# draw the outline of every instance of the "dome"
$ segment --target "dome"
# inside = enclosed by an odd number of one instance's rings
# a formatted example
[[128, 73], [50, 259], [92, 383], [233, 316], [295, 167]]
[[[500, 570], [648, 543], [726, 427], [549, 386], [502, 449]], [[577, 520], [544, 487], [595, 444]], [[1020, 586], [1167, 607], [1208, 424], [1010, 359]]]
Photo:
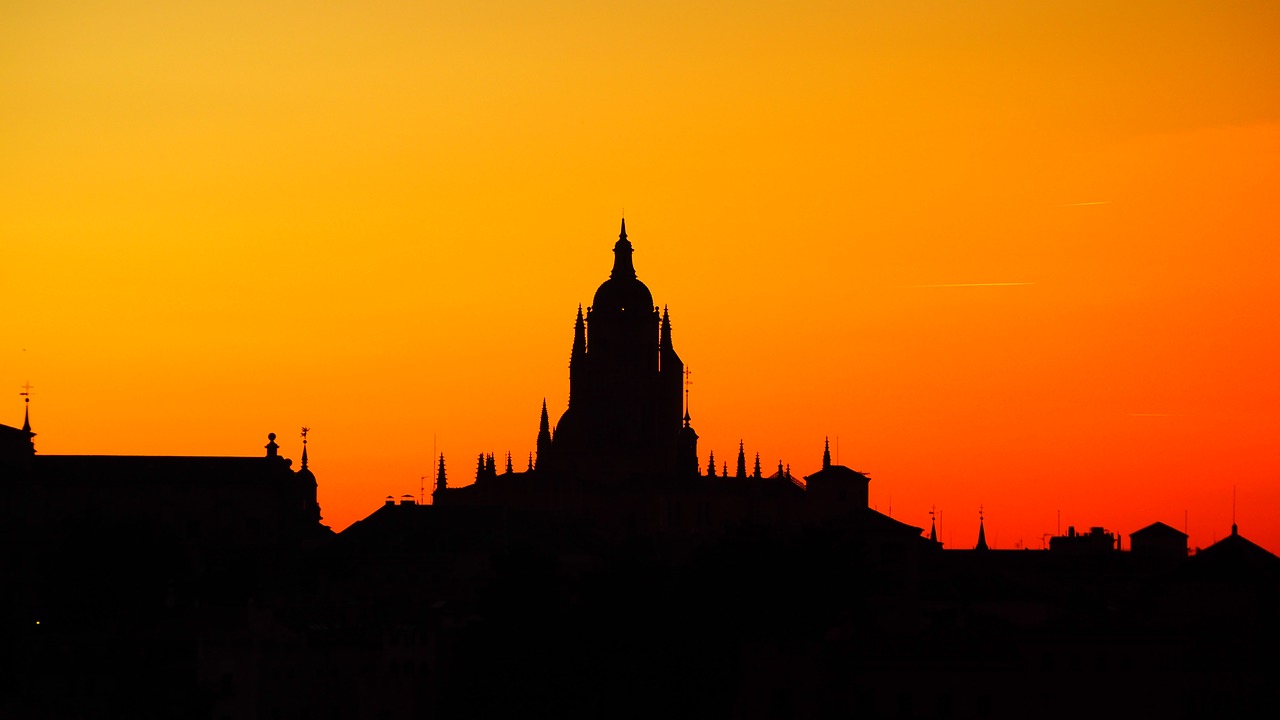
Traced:
[[650, 291], [644, 283], [633, 277], [628, 279], [614, 278], [607, 279], [597, 290], [593, 300], [592, 311], [596, 312], [629, 309], [650, 312], [654, 309], [653, 299]]

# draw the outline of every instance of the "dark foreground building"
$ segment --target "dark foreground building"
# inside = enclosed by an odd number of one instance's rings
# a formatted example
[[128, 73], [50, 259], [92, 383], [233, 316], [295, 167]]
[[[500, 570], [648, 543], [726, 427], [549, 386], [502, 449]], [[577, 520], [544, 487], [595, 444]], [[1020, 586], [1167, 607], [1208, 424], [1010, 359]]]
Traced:
[[534, 457], [522, 471], [482, 454], [473, 484], [452, 488], [440, 457], [432, 506], [393, 498], [336, 536], [322, 526], [306, 455], [296, 473], [271, 441], [257, 458], [125, 458], [40, 456], [29, 428], [0, 427], [3, 515], [0, 575], [7, 673], [0, 675], [0, 717], [363, 718], [890, 718], [1271, 717], [1277, 699], [1275, 644], [1280, 626], [1280, 559], [1238, 534], [1188, 556], [1185, 534], [1159, 522], [1134, 532], [1124, 552], [1118, 536], [1099, 527], [1053, 539], [1049, 550], [946, 550], [933, 538], [867, 507], [868, 476], [823, 458], [820, 470], [801, 480], [782, 465], [769, 475], [740, 447], [733, 467], [699, 460], [670, 318], [636, 276], [625, 226], [614, 248], [614, 270], [575, 321], [569, 406], [553, 427], [544, 404]]

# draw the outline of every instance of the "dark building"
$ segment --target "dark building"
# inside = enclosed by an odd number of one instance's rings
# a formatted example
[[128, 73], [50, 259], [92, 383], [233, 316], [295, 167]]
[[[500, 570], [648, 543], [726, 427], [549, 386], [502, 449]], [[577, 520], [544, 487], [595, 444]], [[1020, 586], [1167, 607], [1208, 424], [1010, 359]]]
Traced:
[[944, 551], [936, 536], [868, 508], [869, 475], [832, 462], [825, 447], [820, 470], [799, 480], [782, 461], [768, 474], [741, 442], [735, 458], [701, 467], [670, 320], [636, 276], [625, 226], [615, 245], [613, 271], [574, 322], [568, 407], [554, 426], [543, 402], [534, 455], [518, 471], [511, 455], [475, 457], [475, 483], [452, 488], [441, 456], [431, 505], [395, 496], [336, 536], [322, 526], [305, 444], [297, 472], [270, 435], [264, 456], [235, 458], [47, 456], [36, 453], [28, 415], [22, 428], [0, 426], [0, 656], [12, 671], [0, 674], [0, 717], [474, 718], [522, 715], [563, 718], [892, 718], [1269, 717], [1280, 698], [1269, 657], [1280, 634], [1280, 559], [1237, 533], [1189, 557], [1184, 534], [1160, 522], [1132, 533], [1129, 552], [1103, 527], [1053, 538], [1048, 551], [988, 548], [982, 511], [976, 548]]

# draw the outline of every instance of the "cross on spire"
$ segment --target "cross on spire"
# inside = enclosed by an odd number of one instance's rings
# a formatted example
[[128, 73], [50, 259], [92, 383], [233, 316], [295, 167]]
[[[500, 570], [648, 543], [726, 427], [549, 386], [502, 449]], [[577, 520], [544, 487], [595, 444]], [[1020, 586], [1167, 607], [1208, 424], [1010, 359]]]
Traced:
[[307, 440], [307, 436], [311, 428], [303, 426], [300, 434], [302, 438], [303, 448], [301, 463], [301, 467], [304, 469], [308, 469]]
[[32, 386], [28, 380], [22, 387], [23, 391], [19, 394], [24, 397], [24, 421], [22, 430], [32, 437], [35, 435], [31, 433], [31, 429], [29, 417], [29, 404]]
[[691, 384], [690, 374], [691, 376], [691, 369], [686, 365], [683, 372], [684, 378], [685, 411], [684, 416], [684, 422], [686, 427], [688, 427], [690, 422], [689, 405], [689, 387]]

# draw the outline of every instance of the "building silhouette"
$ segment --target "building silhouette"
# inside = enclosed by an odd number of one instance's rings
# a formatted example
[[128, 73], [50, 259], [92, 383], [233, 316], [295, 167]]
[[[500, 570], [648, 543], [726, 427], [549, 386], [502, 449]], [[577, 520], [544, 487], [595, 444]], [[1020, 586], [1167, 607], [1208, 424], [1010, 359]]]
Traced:
[[459, 464], [437, 455], [433, 503], [390, 495], [367, 516], [336, 535], [323, 526], [304, 436], [300, 468], [281, 456], [274, 434], [257, 458], [50, 456], [38, 454], [28, 411], [21, 428], [0, 425], [0, 606], [7, 673], [0, 673], [0, 717], [366, 718], [591, 717], [786, 718], [1269, 717], [1280, 697], [1272, 655], [1280, 633], [1280, 559], [1233, 530], [1224, 540], [1190, 554], [1185, 534], [1159, 521], [1132, 532], [1127, 552], [1118, 533], [1099, 527], [1054, 537], [1043, 550], [991, 548], [980, 509], [976, 548], [943, 548], [934, 523], [928, 533], [868, 508], [869, 475], [833, 462], [824, 443], [819, 470], [800, 479], [781, 461], [771, 473], [740, 441], [735, 458], [700, 460], [670, 315], [637, 277], [625, 224], [614, 247], [613, 270], [574, 321], [568, 406], [554, 425], [544, 401], [526, 461], [489, 454]]

